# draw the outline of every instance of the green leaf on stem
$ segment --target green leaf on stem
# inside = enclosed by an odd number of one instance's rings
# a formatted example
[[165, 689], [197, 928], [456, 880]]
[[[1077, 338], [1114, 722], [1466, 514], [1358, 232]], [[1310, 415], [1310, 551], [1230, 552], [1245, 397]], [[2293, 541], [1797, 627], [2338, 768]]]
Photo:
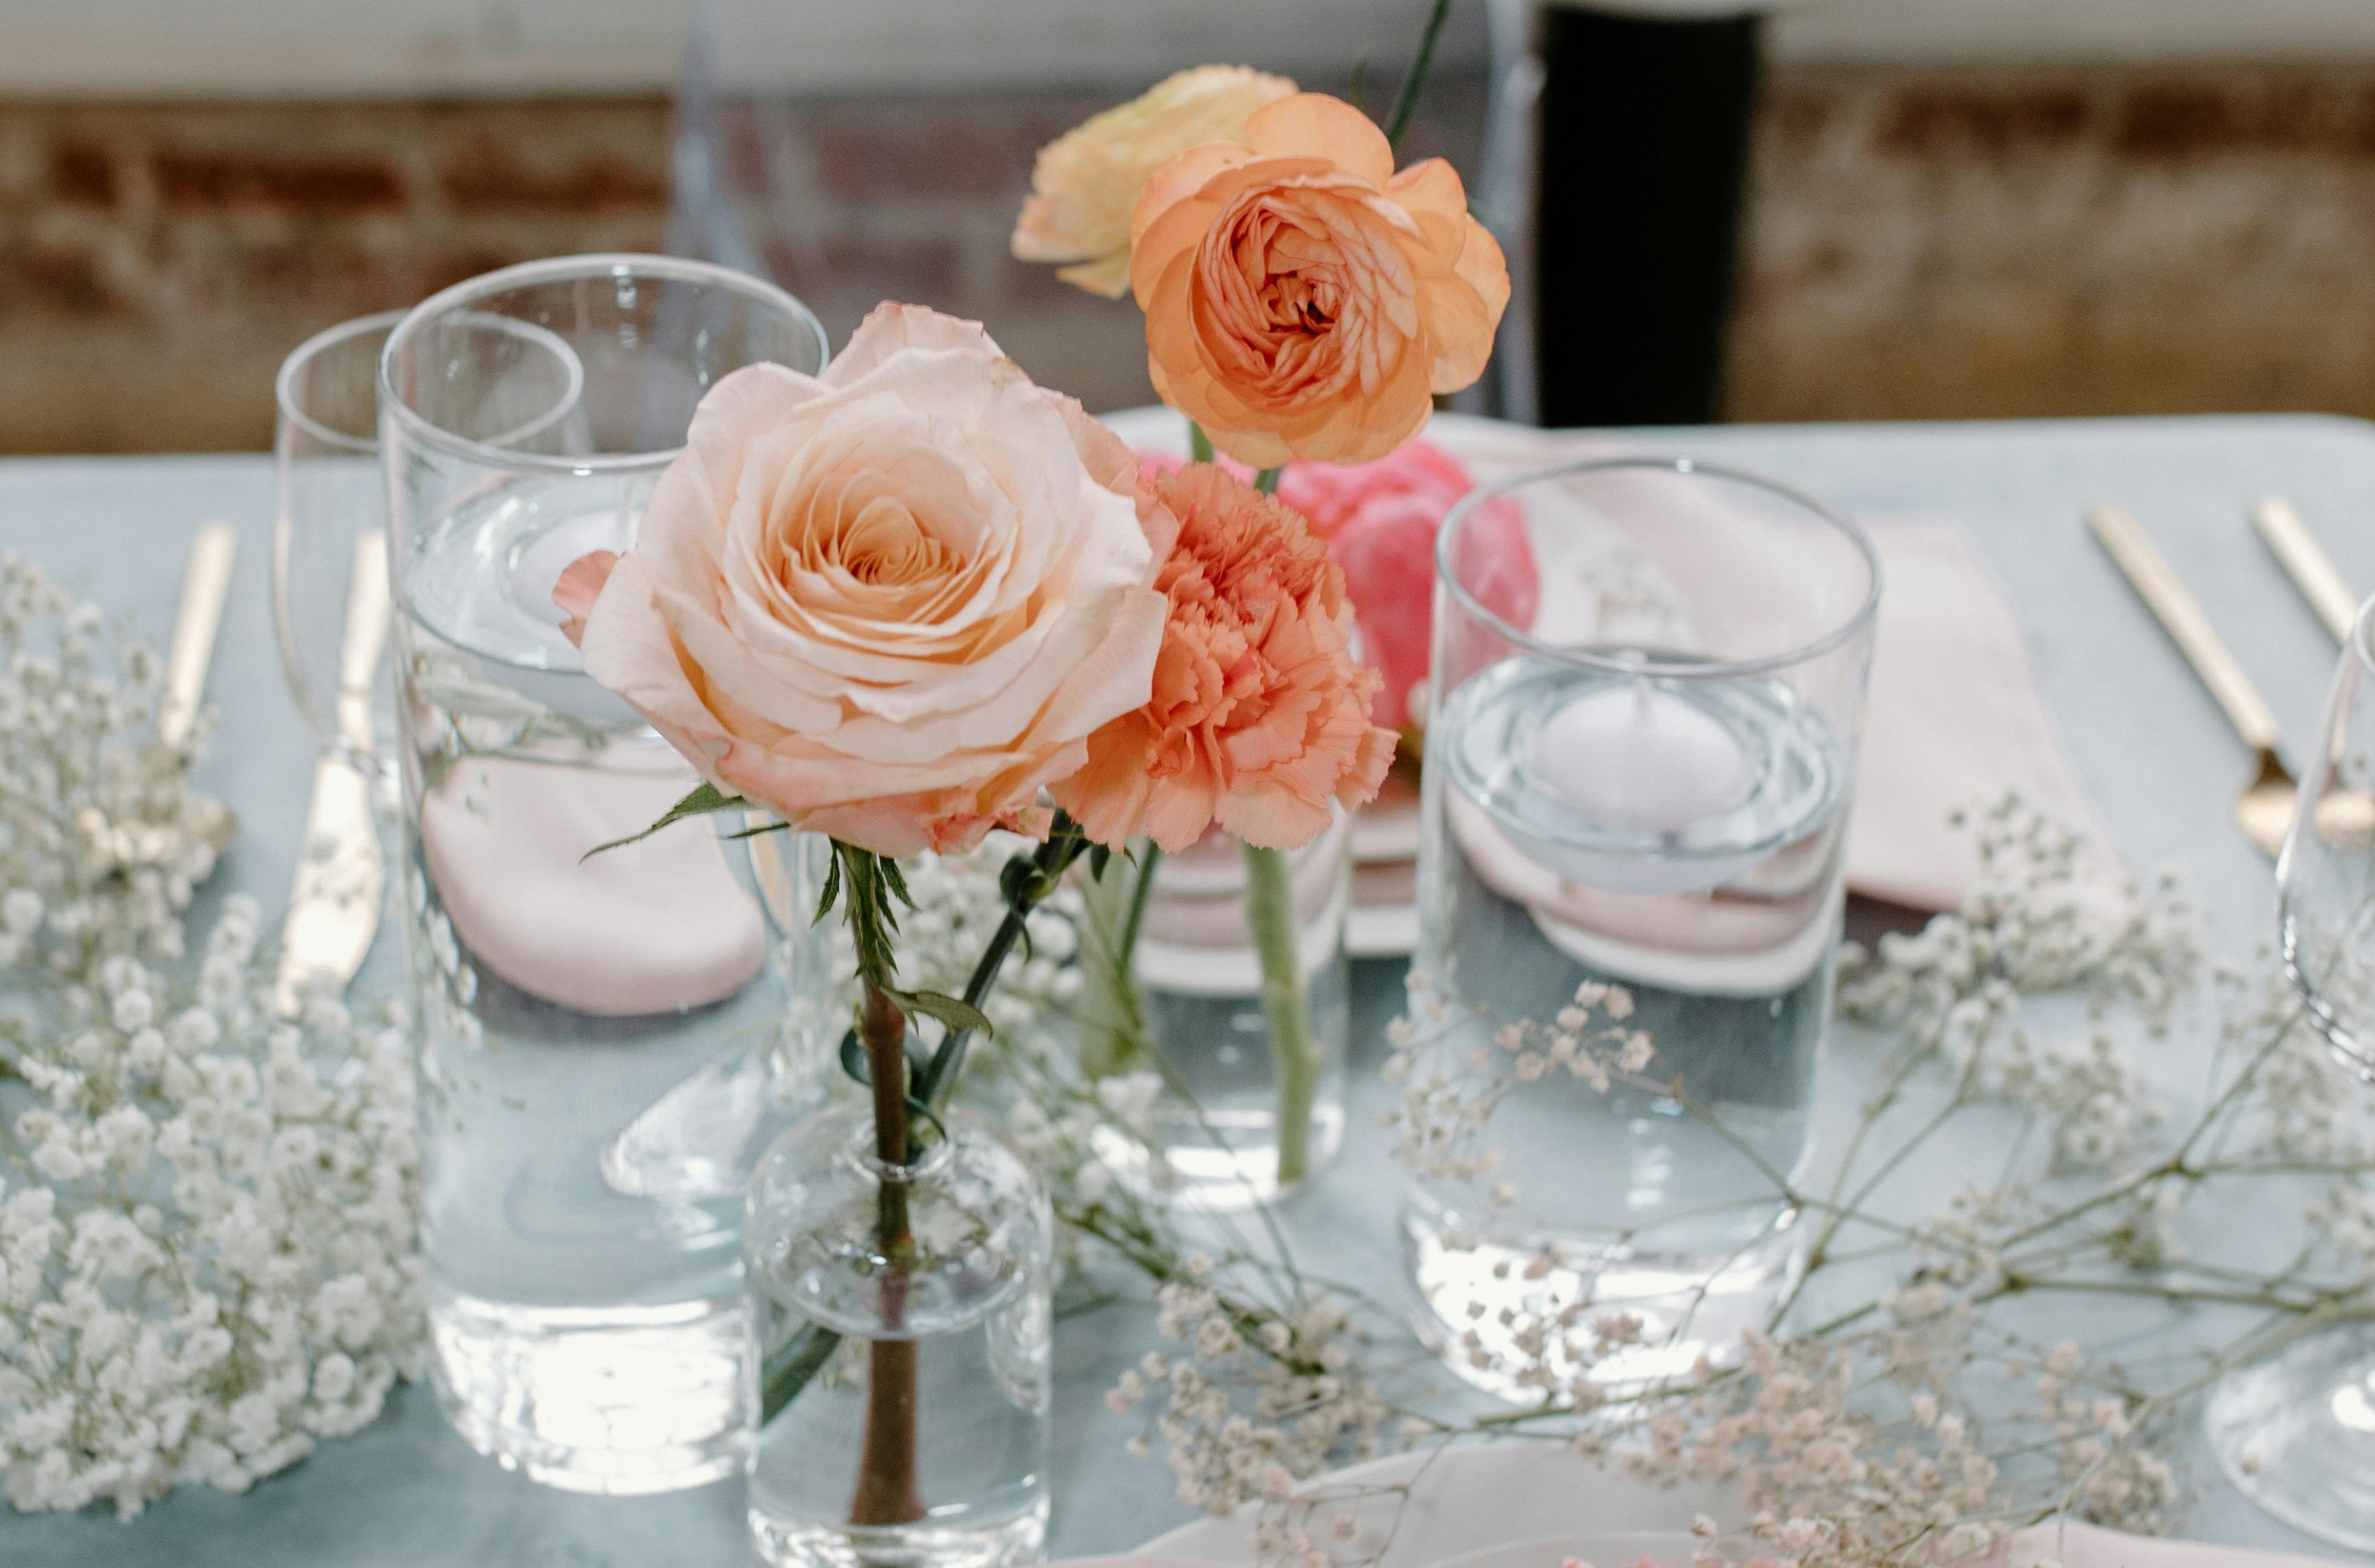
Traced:
[[892, 990], [888, 994], [907, 1011], [932, 1018], [952, 1031], [962, 1030], [988, 1034], [995, 1032], [989, 1020], [975, 1006], [956, 997], [935, 992], [905, 992]]
[[841, 857], [837, 853], [831, 859], [828, 874], [816, 913], [815, 923], [821, 924], [833, 910], [838, 899], [841, 888], [842, 867]]
[[950, 1135], [945, 1125], [928, 1103], [913, 1094], [905, 1096], [904, 1103], [910, 1117], [920, 1117], [930, 1126], [943, 1142], [948, 1141]]
[[581, 863], [596, 855], [640, 842], [663, 829], [687, 818], [721, 811], [747, 809], [750, 804], [741, 797], [726, 795], [705, 780], [672, 806], [648, 827], [634, 834], [597, 845], [581, 856]]

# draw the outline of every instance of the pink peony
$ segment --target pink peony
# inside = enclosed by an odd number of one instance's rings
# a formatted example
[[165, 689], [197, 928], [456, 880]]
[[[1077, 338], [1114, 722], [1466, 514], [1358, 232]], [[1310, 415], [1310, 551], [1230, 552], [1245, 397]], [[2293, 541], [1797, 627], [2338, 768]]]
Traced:
[[1298, 849], [1329, 825], [1334, 806], [1357, 807], [1373, 798], [1393, 757], [1394, 735], [1367, 722], [1377, 677], [1353, 661], [1341, 574], [1300, 515], [1215, 466], [1193, 465], [1155, 479], [1155, 497], [1178, 523], [1177, 536], [1155, 580], [1169, 607], [1150, 701], [1092, 735], [1087, 765], [1050, 791], [1094, 841], [1116, 845], [1142, 831], [1170, 852], [1194, 844], [1213, 823], [1258, 848]]

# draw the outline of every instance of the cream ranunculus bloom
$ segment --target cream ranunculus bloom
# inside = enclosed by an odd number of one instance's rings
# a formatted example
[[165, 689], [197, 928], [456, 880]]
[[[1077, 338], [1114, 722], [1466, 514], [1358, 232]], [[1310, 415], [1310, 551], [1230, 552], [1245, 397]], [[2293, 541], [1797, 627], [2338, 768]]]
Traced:
[[916, 307], [882, 305], [820, 376], [757, 364], [721, 379], [695, 411], [687, 449], [659, 480], [629, 554], [573, 563], [554, 597], [577, 620], [587, 672], [634, 705], [720, 790], [765, 805], [794, 824], [888, 856], [971, 846], [994, 824], [1046, 831], [1040, 789], [1081, 766], [1090, 732], [1147, 701], [1166, 604], [1149, 584], [1170, 519], [1138, 498], [1136, 458], [1071, 400], [1035, 386], [975, 324]]
[[1131, 216], [1140, 191], [1155, 171], [1191, 147], [1208, 143], [1245, 144], [1247, 121], [1255, 110], [1296, 91], [1293, 81], [1240, 66], [1206, 65], [1178, 72], [1137, 99], [1096, 115], [1038, 152], [1032, 186], [1012, 237], [1012, 253], [1021, 260], [1069, 264], [1057, 276], [1092, 292], [1117, 299], [1129, 289]]

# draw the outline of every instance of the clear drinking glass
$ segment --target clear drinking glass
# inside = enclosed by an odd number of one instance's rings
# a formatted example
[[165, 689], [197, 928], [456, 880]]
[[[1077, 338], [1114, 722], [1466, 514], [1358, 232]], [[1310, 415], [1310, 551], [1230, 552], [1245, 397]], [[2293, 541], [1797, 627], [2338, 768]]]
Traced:
[[[406, 312], [389, 312], [349, 321], [313, 336], [287, 356], [277, 377], [276, 471], [277, 495], [272, 574], [275, 621], [285, 673], [301, 713], [325, 749], [341, 761], [370, 772], [393, 757], [381, 748], [392, 719], [392, 689], [379, 679], [376, 655], [356, 683], [346, 647], [352, 611], [385, 592], [386, 488], [378, 443], [378, 367], [386, 336]], [[552, 418], [575, 396], [568, 361], [554, 360]]]
[[[1572, 1031], [1578, 991], [1616, 984], [1630, 994], [1625, 1032], [1648, 1032], [1657, 1056], [1600, 1089], [1548, 1056], [1515, 1072], [1478, 1138], [1499, 1163], [1473, 1177], [1414, 1180], [1402, 1212], [1404, 1265], [1421, 1332], [1464, 1378], [1509, 1397], [1535, 1399], [1579, 1373], [1618, 1386], [1736, 1353], [1741, 1327], [1761, 1323], [1797, 1266], [1793, 1214], [1766, 1173], [1796, 1173], [1808, 1154], [1809, 1094], [1828, 1011], [1843, 903], [1843, 850], [1879, 583], [1874, 554], [1856, 525], [1814, 501], [1745, 474], [1679, 459], [1578, 462], [1479, 489], [1452, 512], [1439, 536], [1419, 876], [1420, 946], [1414, 963], [1444, 1007], [1439, 1060], [1462, 1083], [1514, 1060], [1505, 1029], [1522, 1020]], [[1641, 1317], [1639, 1343], [1599, 1359], [1569, 1352], [1555, 1324], [1582, 1338], [1607, 1310]], [[1522, 548], [1487, 509], [1520, 508]]]
[[[2322, 1031], [2339, 1059], [2375, 1084], [2375, 762], [2369, 752], [2375, 717], [2375, 599], [2361, 608], [2332, 683], [2320, 740], [2300, 782], [2294, 820], [2277, 866], [2281, 949], [2287, 973], [2304, 1000], [2310, 1025]], [[2214, 1389], [2204, 1412], [2208, 1441], [2232, 1483], [2254, 1503], [2295, 1528], [2357, 1551], [2375, 1551], [2375, 1325], [2355, 1322], [2303, 1337], [2275, 1354], [2227, 1373]]]
[[[751, 1537], [764, 1562], [814, 1568], [986, 1568], [1040, 1560], [1046, 1530], [1053, 1221], [1046, 1196], [1022, 1160], [981, 1119], [957, 1110], [912, 1163], [888, 1166], [876, 1157], [871, 1113], [845, 1106], [791, 1127], [770, 1147], [751, 1182], [745, 1234], [753, 1321], [748, 1371], [752, 1406], [768, 1404], [767, 1384], [815, 1343], [830, 1357], [760, 1430], [749, 1468], [747, 1503]], [[901, 1205], [914, 1243], [903, 1255], [881, 1241], [885, 1193]], [[911, 1393], [904, 1403], [869, 1397], [868, 1388], [893, 1376]], [[863, 1513], [907, 1516], [900, 1522], [853, 1523]]]
[[[1344, 940], [1352, 902], [1352, 819], [1341, 811], [1329, 830], [1285, 857], [1303, 1031], [1298, 1043], [1276, 1029], [1249, 899], [1249, 860], [1240, 841], [1217, 829], [1183, 854], [1153, 855], [1140, 843], [1133, 864], [1152, 867], [1151, 886], [1139, 911], [1133, 965], [1135, 996], [1118, 1006], [1093, 974], [1082, 1020], [1083, 1047], [1096, 1071], [1141, 1070], [1131, 1029], [1112, 1030], [1115, 1018], [1133, 1020], [1156, 1055], [1166, 1089], [1153, 1111], [1154, 1143], [1165, 1165], [1162, 1185], [1185, 1205], [1223, 1212], [1270, 1200], [1318, 1173], [1341, 1149], [1345, 1127], [1346, 1055], [1350, 1027], [1350, 966]], [[1117, 857], [1087, 890], [1091, 919], [1110, 927], [1128, 919], [1140, 872]], [[1148, 1147], [1108, 1129], [1099, 1135], [1105, 1164], [1133, 1178], [1148, 1178]], [[1093, 936], [1084, 958], [1093, 970], [1102, 943]]]
[[[697, 781], [674, 749], [584, 672], [549, 595], [560, 571], [588, 549], [627, 548], [656, 479], [684, 442], [695, 402], [725, 373], [763, 360], [814, 372], [825, 360], [824, 334], [805, 307], [770, 285], [698, 263], [622, 255], [568, 258], [507, 269], [450, 289], [410, 312], [388, 336], [381, 367], [382, 449], [388, 481], [404, 830], [401, 863], [408, 954], [419, 1016], [425, 1254], [439, 1398], [466, 1440], [541, 1480], [577, 1490], [631, 1494], [691, 1485], [730, 1473], [747, 1444], [739, 1233], [742, 1189], [772, 1111], [797, 1098], [822, 1048], [811, 1015], [786, 1008], [786, 972], [818, 960], [815, 841], [783, 832], [727, 843], [740, 821], [708, 817], [599, 855], [594, 847], [640, 832]], [[576, 387], [555, 419], [556, 373]]]

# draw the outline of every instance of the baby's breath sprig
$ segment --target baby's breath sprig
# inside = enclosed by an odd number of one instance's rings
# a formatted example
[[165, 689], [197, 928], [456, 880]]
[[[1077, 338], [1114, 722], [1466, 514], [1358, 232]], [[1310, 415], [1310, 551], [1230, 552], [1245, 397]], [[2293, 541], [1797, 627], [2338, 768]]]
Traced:
[[284, 1021], [270, 1008], [275, 962], [253, 900], [228, 899], [199, 956], [185, 961], [184, 913], [230, 834], [229, 812], [188, 785], [206, 726], [179, 747], [158, 739], [160, 668], [139, 643], [110, 636], [100, 610], [71, 600], [30, 560], [0, 552], [0, 1469], [17, 1508], [74, 1508], [106, 1501], [125, 1515], [186, 1482], [239, 1491], [375, 1418], [393, 1382], [421, 1368], [426, 1290], [414, 1246], [418, 1174], [410, 1059], [400, 1011], [358, 1012], [324, 995]]

